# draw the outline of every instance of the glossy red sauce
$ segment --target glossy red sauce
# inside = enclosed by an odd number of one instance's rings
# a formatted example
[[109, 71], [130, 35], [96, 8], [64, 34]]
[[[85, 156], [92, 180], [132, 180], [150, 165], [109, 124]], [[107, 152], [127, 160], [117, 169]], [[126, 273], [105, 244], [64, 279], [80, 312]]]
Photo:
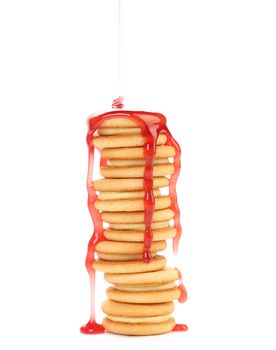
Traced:
[[188, 330], [188, 326], [184, 324], [176, 324], [172, 331], [175, 332], [182, 331], [186, 331]]
[[[89, 322], [80, 329], [82, 333], [89, 334], [95, 334], [105, 332], [103, 326], [96, 323], [95, 314], [95, 271], [93, 268], [93, 264], [95, 257], [95, 248], [98, 242], [104, 240], [103, 229], [103, 225], [99, 211], [95, 207], [95, 201], [97, 196], [93, 184], [94, 147], [93, 142], [93, 137], [97, 135], [97, 130], [104, 121], [115, 118], [125, 118], [133, 121], [140, 126], [142, 134], [145, 140], [144, 147], [144, 154], [146, 162], [144, 173], [144, 190], [145, 194], [144, 199], [144, 218], [145, 226], [143, 259], [145, 263], [149, 262], [151, 259], [152, 232], [151, 227], [155, 203], [153, 192], [153, 162], [155, 153], [157, 137], [162, 133], [167, 135], [167, 145], [174, 146], [176, 153], [174, 159], [174, 165], [175, 169], [174, 174], [170, 177], [169, 190], [171, 201], [171, 208], [175, 213], [174, 222], [177, 230], [177, 234], [173, 241], [173, 250], [176, 255], [181, 234], [180, 214], [177, 202], [176, 188], [176, 184], [180, 169], [180, 156], [181, 152], [178, 144], [173, 138], [166, 125], [166, 118], [162, 114], [149, 112], [137, 111], [117, 110], [97, 115], [91, 116], [88, 120], [88, 127], [87, 142], [89, 150], [88, 171], [87, 178], [88, 206], [94, 227], [94, 231], [88, 244], [88, 248], [86, 260], [86, 268], [90, 277], [91, 293], [91, 312]], [[113, 108], [123, 108], [122, 99], [119, 98], [113, 102]], [[183, 302], [185, 288], [180, 279], [180, 285], [181, 295], [178, 301]], [[100, 158], [100, 166], [107, 166], [107, 160]], [[182, 325], [177, 325], [174, 330], [181, 330]]]
[[187, 299], [187, 292], [185, 287], [183, 283], [182, 276], [182, 275], [179, 269], [176, 268], [176, 269], [178, 273], [178, 279], [179, 283], [180, 295], [178, 299], [178, 300], [180, 303], [184, 303]]

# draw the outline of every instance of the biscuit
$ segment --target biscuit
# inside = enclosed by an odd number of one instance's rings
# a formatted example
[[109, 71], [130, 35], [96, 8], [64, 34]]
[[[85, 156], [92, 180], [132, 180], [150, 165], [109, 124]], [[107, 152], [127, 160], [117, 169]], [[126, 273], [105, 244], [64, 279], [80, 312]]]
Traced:
[[[145, 167], [143, 166], [131, 166], [127, 167], [104, 167], [100, 168], [100, 172], [101, 176], [108, 178], [143, 178], [144, 176]], [[173, 174], [174, 170], [174, 165], [170, 163], [166, 163], [168, 164], [158, 164], [153, 166], [153, 177], [157, 177], [170, 175]]]
[[[143, 258], [141, 253], [139, 254], [120, 254], [102, 253], [97, 253], [98, 257], [102, 260], [115, 261], [125, 261], [138, 260], [142, 260], [142, 258]], [[157, 255], [154, 253], [152, 253], [152, 257], [154, 257]]]
[[[95, 180], [93, 183], [94, 185], [94, 189], [98, 191], [108, 192], [112, 192], [112, 191], [116, 192], [133, 191], [140, 191], [144, 189], [144, 182], [143, 178], [120, 179], [114, 179], [108, 178], [110, 179], [101, 179]], [[154, 178], [153, 179], [153, 189], [165, 187], [169, 185], [169, 179], [165, 177], [156, 177]]]
[[[119, 230], [134, 230], [132, 231], [139, 230], [145, 230], [145, 224], [139, 223], [133, 223], [135, 224], [127, 223], [111, 223], [109, 226], [110, 229]], [[168, 221], [161, 221], [159, 222], [152, 222], [151, 227], [153, 229], [169, 228], [170, 222]]]
[[98, 134], [103, 136], [127, 134], [141, 134], [141, 128], [137, 127], [129, 128], [112, 128], [104, 127], [98, 129]]
[[113, 287], [119, 290], [126, 291], [153, 291], [169, 289], [176, 287], [175, 282], [168, 282], [170, 283], [160, 284], [155, 284], [137, 285], [126, 285], [114, 284]]
[[122, 303], [109, 300], [105, 300], [102, 305], [102, 311], [108, 315], [128, 317], [144, 317], [157, 316], [169, 314], [174, 311], [174, 306], [173, 302], [162, 303], [150, 304], [134, 304]]
[[[102, 157], [106, 159], [131, 159], [144, 158], [144, 148], [142, 147], [133, 147], [129, 148], [113, 148], [103, 149], [101, 152]], [[175, 155], [175, 150], [173, 146], [161, 145], [163, 146], [156, 146], [155, 158], [165, 158], [174, 157]]]
[[[121, 199], [140, 198], [144, 198], [145, 194], [145, 192], [143, 191], [133, 191], [129, 192], [101, 192], [97, 197], [97, 199], [102, 200], [108, 200]], [[153, 192], [154, 197], [159, 197], [160, 195], [160, 190], [158, 189], [154, 189]]]
[[[123, 166], [125, 167], [130, 166], [145, 165], [145, 163], [146, 163], [144, 159], [111, 159], [109, 160], [108, 161], [108, 165], [111, 166], [116, 166], [114, 167]], [[154, 158], [153, 163], [154, 164], [164, 164], [169, 163], [169, 159], [167, 158]]]
[[[157, 271], [164, 268], [166, 265], [166, 261], [165, 257], [161, 256], [155, 256], [149, 263], [145, 263], [141, 260], [129, 261], [112, 261], [98, 260], [94, 261], [93, 266], [95, 270], [107, 273], [124, 275], [129, 274], [138, 274], [150, 271]], [[121, 283], [122, 277], [118, 283]], [[128, 284], [128, 282], [125, 283]]]
[[[176, 269], [168, 268], [160, 270], [161, 269], [153, 271], [141, 273], [104, 273], [104, 279], [108, 282], [116, 284], [129, 285], [133, 285], [133, 284], [137, 285], [156, 284], [163, 284], [174, 281], [178, 280], [178, 273]], [[145, 264], [143, 265], [148, 265], [149, 263]]]
[[[124, 242], [143, 242], [144, 240], [144, 231], [138, 231], [128, 230], [130, 231], [124, 230], [113, 230], [108, 229], [104, 230], [104, 235], [107, 240], [117, 241]], [[176, 229], [173, 227], [166, 227], [168, 228], [158, 229], [152, 230], [153, 238], [153, 242], [156, 241], [160, 241], [175, 237], [176, 233]]]
[[[138, 212], [102, 212], [101, 215], [102, 220], [109, 223], [144, 223], [144, 212], [140, 212], [136, 211]], [[153, 215], [153, 222], [160, 221], [165, 221], [173, 219], [174, 215], [175, 215], [172, 209], [162, 209], [160, 210], [154, 210]]]
[[103, 325], [105, 329], [109, 332], [117, 334], [126, 335], [139, 335], [143, 336], [148, 335], [154, 335], [166, 333], [171, 332], [175, 325], [175, 321], [172, 317], [167, 321], [159, 323], [131, 323], [115, 322], [106, 318], [103, 321]]
[[170, 314], [166, 314], [168, 315], [151, 316], [147, 317], [129, 317], [119, 316], [107, 315], [107, 318], [112, 321], [118, 322], [131, 323], [159, 323], [164, 322], [170, 319], [173, 316]]
[[131, 303], [135, 304], [146, 303], [150, 304], [166, 302], [170, 302], [174, 300], [179, 298], [180, 294], [180, 291], [178, 287], [173, 287], [175, 288], [165, 290], [143, 291], [125, 291], [119, 290], [115, 288], [109, 287], [106, 291], [107, 297], [112, 300], [120, 302]]
[[[92, 144], [96, 147], [100, 149], [112, 148], [129, 147], [134, 147], [143, 146], [145, 142], [144, 136], [140, 135], [114, 135], [112, 136], [102, 136], [94, 137], [92, 140]], [[165, 144], [167, 140], [167, 136], [163, 134], [160, 134], [157, 139], [156, 141], [156, 145], [163, 145]]]
[[104, 127], [117, 128], [138, 127], [138, 124], [129, 118], [120, 118], [118, 115], [118, 117], [106, 120], [101, 123], [100, 128]]
[[[117, 242], [105, 240], [98, 243], [95, 248], [97, 253], [121, 254], [142, 254], [144, 247], [144, 243], [132, 242]], [[165, 240], [161, 241], [157, 241], [152, 243], [150, 251], [154, 253], [166, 249], [167, 244]]]
[[[137, 198], [133, 198], [129, 199], [97, 200], [95, 202], [95, 206], [99, 211], [120, 212], [144, 211], [144, 199]], [[171, 204], [171, 200], [169, 196], [163, 196], [155, 198], [155, 204], [154, 208], [157, 210], [162, 209], [169, 208]]]

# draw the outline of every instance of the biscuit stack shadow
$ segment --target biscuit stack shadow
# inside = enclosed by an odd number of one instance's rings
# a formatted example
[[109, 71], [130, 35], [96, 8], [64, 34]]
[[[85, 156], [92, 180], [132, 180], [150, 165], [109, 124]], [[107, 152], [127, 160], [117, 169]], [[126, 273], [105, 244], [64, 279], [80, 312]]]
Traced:
[[104, 121], [98, 131], [99, 136], [93, 138], [93, 143], [101, 152], [102, 158], [107, 160], [107, 165], [101, 167], [100, 173], [104, 178], [94, 181], [94, 187], [98, 192], [98, 196], [94, 206], [100, 211], [103, 222], [107, 223], [108, 227], [104, 229], [105, 240], [97, 244], [96, 249], [99, 259], [93, 263], [94, 269], [105, 273], [105, 280], [113, 285], [106, 290], [108, 299], [102, 304], [102, 309], [106, 316], [103, 323], [106, 330], [113, 333], [128, 335], [146, 335], [166, 333], [172, 330], [176, 324], [172, 314], [174, 307], [173, 301], [180, 297], [180, 291], [175, 282], [178, 278], [177, 270], [166, 267], [166, 258], [158, 253], [166, 248], [166, 240], [176, 235], [176, 230], [170, 223], [174, 216], [174, 212], [170, 209], [171, 201], [169, 195], [161, 195], [161, 189], [169, 185], [168, 177], [174, 173], [174, 166], [168, 159], [175, 155], [174, 147], [166, 145], [166, 135], [158, 136], [153, 173], [153, 182], [155, 201], [155, 207], [152, 224], [153, 236], [153, 241], [151, 249], [153, 259], [148, 263], [144, 263], [142, 259], [144, 234], [144, 199], [143, 181], [145, 160], [143, 147], [144, 141], [140, 128], [131, 120], [120, 118]]

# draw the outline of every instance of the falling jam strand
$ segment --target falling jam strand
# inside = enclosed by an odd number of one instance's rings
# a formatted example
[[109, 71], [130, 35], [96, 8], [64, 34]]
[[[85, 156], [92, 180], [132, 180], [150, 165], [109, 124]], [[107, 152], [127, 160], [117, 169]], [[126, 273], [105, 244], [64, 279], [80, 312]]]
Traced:
[[91, 142], [91, 138], [92, 138], [96, 129], [94, 130], [90, 130], [87, 137], [87, 141], [89, 149], [88, 169], [87, 178], [88, 204], [89, 211], [93, 222], [94, 227], [94, 231], [88, 245], [87, 255], [85, 263], [89, 276], [90, 280], [91, 298], [91, 308], [90, 319], [88, 323], [84, 325], [80, 328], [81, 333], [88, 334], [98, 334], [106, 332], [102, 325], [96, 323], [95, 310], [95, 271], [93, 267], [93, 263], [95, 259], [95, 248], [98, 242], [102, 241], [104, 239], [102, 222], [99, 211], [95, 207], [95, 201], [97, 197], [96, 193], [92, 179], [93, 174], [94, 158], [94, 147]]
[[162, 124], [158, 132], [166, 135], [167, 137], [166, 145], [171, 146], [175, 149], [175, 155], [173, 159], [174, 171], [169, 180], [169, 193], [171, 200], [171, 208], [174, 213], [174, 226], [177, 232], [177, 233], [173, 240], [173, 251], [176, 256], [177, 254], [179, 242], [182, 234], [182, 229], [180, 221], [180, 210], [178, 205], [176, 189], [177, 182], [179, 175], [181, 167], [181, 149], [178, 143], [175, 141], [170, 132], [165, 124]]
[[180, 221], [180, 210], [178, 205], [176, 188], [177, 182], [181, 168], [181, 149], [178, 143], [175, 141], [167, 127], [165, 127], [164, 132], [167, 136], [167, 140], [166, 144], [175, 148], [175, 155], [173, 159], [174, 171], [169, 180], [169, 192], [171, 200], [171, 208], [175, 214], [174, 217], [174, 225], [176, 229], [177, 233], [173, 240], [173, 251], [176, 256], [177, 254], [179, 242], [182, 234], [182, 229]]
[[[177, 272], [178, 272], [179, 286], [178, 288], [180, 289], [180, 295], [178, 299], [178, 300], [180, 303], [184, 303], [187, 299], [187, 292], [185, 287], [183, 283], [182, 276], [182, 275], [179, 269], [176, 268]], [[188, 326], [184, 324], [176, 324], [174, 328], [173, 327], [173, 331], [186, 331], [188, 330]]]
[[180, 290], [180, 295], [178, 299], [178, 300], [180, 303], [184, 303], [187, 299], [187, 292], [185, 287], [183, 283], [182, 276], [182, 275], [179, 269], [176, 268], [176, 269], [178, 273], [179, 287], [178, 287]]
[[112, 107], [114, 109], [123, 109], [124, 107], [123, 100], [123, 96], [119, 96], [119, 97], [113, 100]]

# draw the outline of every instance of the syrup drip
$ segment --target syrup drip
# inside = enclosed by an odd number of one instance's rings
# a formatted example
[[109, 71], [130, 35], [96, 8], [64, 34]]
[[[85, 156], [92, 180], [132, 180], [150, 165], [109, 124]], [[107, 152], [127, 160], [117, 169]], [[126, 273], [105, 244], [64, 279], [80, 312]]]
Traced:
[[[183, 283], [182, 276], [182, 275], [179, 269], [176, 268], [176, 269], [178, 273], [179, 287], [180, 291], [180, 295], [178, 299], [178, 300], [180, 303], [184, 303], [187, 299], [187, 292], [185, 287]], [[174, 328], [173, 329], [174, 332], [185, 331], [189, 330], [188, 329], [188, 326], [184, 324], [176, 324]]]
[[188, 330], [188, 326], [184, 324], [176, 324], [172, 331], [175, 332], [183, 331], [187, 331]]
[[[144, 218], [145, 224], [143, 262], [150, 262], [151, 258], [151, 253], [150, 251], [153, 239], [151, 227], [155, 203], [153, 192], [153, 163], [156, 146], [156, 141], [160, 133], [167, 134], [167, 145], [172, 145], [175, 149], [176, 153], [174, 159], [174, 164], [175, 170], [170, 179], [169, 186], [169, 191], [171, 199], [171, 208], [175, 213], [174, 220], [177, 234], [173, 241], [173, 250], [176, 255], [181, 234], [180, 215], [179, 208], [177, 203], [176, 186], [177, 179], [180, 171], [180, 148], [177, 142], [173, 138], [166, 126], [166, 119], [163, 115], [158, 113], [125, 111], [112, 111], [96, 116], [89, 117], [88, 123], [89, 129], [88, 128], [87, 142], [89, 150], [88, 172], [87, 177], [88, 205], [89, 210], [93, 223], [94, 231], [88, 245], [87, 255], [85, 264], [90, 278], [91, 292], [91, 313], [89, 322], [80, 329], [82, 333], [89, 334], [97, 334], [105, 331], [102, 325], [96, 323], [95, 316], [95, 271], [93, 267], [93, 263], [95, 259], [95, 248], [98, 242], [104, 240], [103, 229], [103, 225], [99, 211], [96, 209], [94, 204], [97, 196], [94, 187], [92, 179], [94, 160], [94, 152], [93, 139], [99, 127], [103, 121], [119, 117], [129, 119], [137, 123], [141, 128], [142, 134], [145, 140], [144, 149], [144, 154], [146, 162], [144, 173], [144, 190], [145, 194], [144, 199]], [[187, 297], [186, 290], [182, 282], [179, 270], [180, 282], [179, 287], [181, 291], [179, 301], [184, 302]], [[112, 108], [123, 108], [123, 99], [120, 97], [113, 101]], [[187, 330], [185, 325], [176, 325], [174, 331]], [[100, 166], [107, 166], [107, 160], [100, 158]]]
[[176, 268], [176, 269], [178, 273], [179, 287], [178, 287], [180, 290], [180, 295], [178, 299], [178, 300], [180, 303], [184, 303], [187, 299], [187, 292], [185, 287], [183, 283], [182, 276], [182, 275], [179, 269]]
[[123, 99], [122, 95], [121, 97], [120, 95], [117, 99], [113, 100], [112, 107], [114, 109], [120, 109], [124, 108]]
[[88, 202], [88, 206], [89, 210], [93, 223], [94, 227], [94, 231], [92, 236], [88, 244], [87, 255], [85, 263], [89, 276], [90, 280], [91, 298], [91, 310], [90, 319], [88, 323], [80, 328], [80, 331], [85, 334], [98, 334], [106, 332], [102, 325], [96, 323], [95, 316], [95, 271], [93, 268], [93, 263], [95, 259], [95, 250], [96, 244], [104, 239], [102, 221], [99, 213], [94, 204], [97, 197], [96, 193], [92, 179], [94, 162], [94, 149], [93, 145], [90, 145], [89, 150], [88, 169], [87, 180]]
[[149, 127], [145, 126], [143, 130], [142, 128], [142, 133], [145, 137], [144, 152], [146, 164], [145, 163], [144, 178], [144, 203], [145, 209], [144, 220], [145, 224], [144, 243], [143, 261], [147, 263], [151, 261], [151, 253], [150, 249], [152, 244], [153, 236], [151, 228], [155, 203], [155, 200], [153, 192], [153, 161], [155, 152], [157, 135], [156, 128], [148, 129], [146, 133], [145, 130]]

